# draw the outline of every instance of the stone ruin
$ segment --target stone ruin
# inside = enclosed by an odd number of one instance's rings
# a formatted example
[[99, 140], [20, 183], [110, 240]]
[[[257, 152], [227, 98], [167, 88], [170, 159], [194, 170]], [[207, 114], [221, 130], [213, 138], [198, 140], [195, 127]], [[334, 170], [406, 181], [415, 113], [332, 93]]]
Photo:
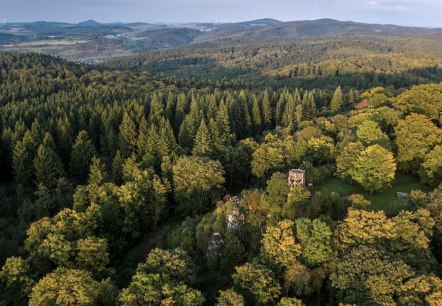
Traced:
[[302, 186], [300, 187], [305, 187], [305, 170], [299, 169], [293, 169], [289, 171], [288, 180], [288, 184], [291, 190], [296, 187]]
[[245, 219], [245, 214], [241, 212], [240, 208], [241, 198], [242, 197], [236, 196], [231, 198], [231, 202], [234, 204], [234, 208], [231, 214], [227, 216], [227, 221], [228, 221], [227, 225], [227, 229], [231, 231], [237, 229], [244, 223]]
[[[242, 198], [241, 196], [233, 196], [235, 197], [225, 196], [224, 201], [233, 203], [233, 208], [232, 213], [227, 216], [227, 230], [232, 231], [237, 229], [241, 227], [245, 220], [245, 213], [242, 212], [240, 206]], [[223, 236], [218, 232], [214, 232], [210, 238], [208, 243], [208, 247], [207, 256], [216, 256], [224, 243]], [[222, 200], [218, 204], [219, 208], [223, 208], [221, 207], [226, 204]]]
[[213, 233], [208, 245], [208, 256], [212, 256], [217, 255], [220, 248], [224, 243], [224, 241], [221, 234], [217, 232], [216, 232], [214, 233]]

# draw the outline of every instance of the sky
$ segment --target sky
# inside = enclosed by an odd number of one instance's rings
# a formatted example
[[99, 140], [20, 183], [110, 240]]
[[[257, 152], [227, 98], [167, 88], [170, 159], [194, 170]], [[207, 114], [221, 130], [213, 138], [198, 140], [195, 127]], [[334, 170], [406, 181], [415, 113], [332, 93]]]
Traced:
[[265, 18], [273, 18], [283, 21], [306, 20], [325, 18], [371, 23], [392, 24], [412, 26], [437, 27], [442, 27], [442, 0], [0, 0], [0, 20], [6, 19], [6, 22], [48, 21], [58, 21], [74, 23], [91, 19], [101, 22], [132, 22], [139, 21], [153, 23], [218, 22], [225, 21], [234, 22]]

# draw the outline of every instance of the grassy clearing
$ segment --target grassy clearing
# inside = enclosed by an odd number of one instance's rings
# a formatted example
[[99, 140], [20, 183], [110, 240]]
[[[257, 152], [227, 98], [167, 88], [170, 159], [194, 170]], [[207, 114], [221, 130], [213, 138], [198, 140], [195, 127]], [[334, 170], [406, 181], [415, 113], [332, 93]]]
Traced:
[[407, 201], [401, 200], [397, 198], [397, 192], [404, 192], [408, 193], [414, 190], [419, 190], [428, 191], [428, 187], [422, 184], [417, 177], [407, 174], [398, 173], [392, 184], [392, 187], [383, 191], [371, 194], [363, 189], [355, 183], [351, 184], [348, 182], [338, 178], [333, 178], [328, 180], [320, 186], [317, 189], [324, 192], [337, 192], [343, 196], [347, 196], [356, 193], [361, 194], [368, 200], [372, 201], [372, 208], [376, 210], [383, 210], [390, 215], [394, 214], [408, 207]]

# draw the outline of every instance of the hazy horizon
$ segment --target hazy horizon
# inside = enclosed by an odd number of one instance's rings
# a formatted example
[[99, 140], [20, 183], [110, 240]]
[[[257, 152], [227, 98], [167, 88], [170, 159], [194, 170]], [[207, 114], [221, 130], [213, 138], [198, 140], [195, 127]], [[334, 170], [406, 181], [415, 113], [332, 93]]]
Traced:
[[76, 23], [91, 19], [104, 23], [122, 22], [126, 23], [135, 22], [158, 23], [174, 23], [209, 22], [213, 23], [217, 21], [238, 22], [266, 18], [271, 18], [283, 21], [312, 20], [327, 18], [345, 21], [350, 21], [366, 23], [391, 24], [406, 26], [433, 27], [442, 27], [442, 0], [364, 0], [360, 1], [350, 0], [276, 0], [272, 1], [256, 0], [151, 0], [83, 0], [70, 1], [66, 0], [1, 0], [0, 5], [0, 19], [5, 18], [7, 23], [18, 22], [51, 21], [57, 22]]
[[[75, 21], [74, 22], [55, 20], [40, 20], [18, 21], [6, 21], [6, 24], [13, 24], [17, 23], [19, 24], [40, 22], [57, 23], [63, 23], [75, 25], [84, 22], [90, 21], [94, 21], [101, 24], [119, 24], [142, 23], [160, 25], [200, 24], [211, 23], [226, 24], [246, 22], [257, 20], [272, 19], [283, 22], [310, 21], [316, 21], [326, 19], [335, 20], [341, 22], [350, 22], [370, 24], [392, 25], [397, 26], [411, 27], [432, 28], [442, 28], [442, 26], [407, 25], [403, 25], [392, 23], [382, 23], [368, 22], [353, 20], [340, 20], [338, 19], [325, 17], [316, 19], [308, 19], [286, 20], [282, 20], [270, 17], [261, 17], [261, 18], [242, 20], [230, 20], [224, 21], [221, 19], [213, 21], [186, 21], [162, 22], [160, 21], [156, 22], [142, 21], [138, 20], [128, 21], [102, 21], [95, 19], [91, 19]], [[3, 23], [3, 19], [0, 23], [0, 27]]]

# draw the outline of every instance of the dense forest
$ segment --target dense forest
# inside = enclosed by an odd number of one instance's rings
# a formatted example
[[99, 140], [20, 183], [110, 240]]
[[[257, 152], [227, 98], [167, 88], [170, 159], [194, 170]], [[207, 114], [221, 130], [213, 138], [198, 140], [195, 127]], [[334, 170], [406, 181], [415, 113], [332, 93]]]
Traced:
[[268, 88], [295, 87], [310, 89], [319, 88], [331, 90], [339, 86], [343, 87], [363, 89], [379, 86], [396, 88], [403, 88], [418, 84], [441, 81], [442, 50], [441, 36], [436, 34], [430, 36], [396, 37], [357, 36], [353, 35], [307, 38], [295, 38], [289, 39], [268, 37], [260, 39], [252, 38], [229, 38], [207, 42], [198, 43], [178, 48], [142, 53], [136, 56], [122, 57], [110, 60], [106, 64], [109, 68], [147, 70], [152, 74], [167, 76], [173, 79], [177, 77], [192, 80], [196, 82], [207, 81], [217, 82], [217, 88], [223, 86], [229, 88], [233, 86], [254, 88], [258, 86], [262, 89]]
[[[155, 73], [154, 65], [161, 65], [160, 56], [181, 64], [201, 49], [186, 47], [175, 58], [171, 49], [113, 61], [102, 67], [79, 65], [45, 55], [2, 53], [0, 61], [0, 305], [396, 305], [440, 305], [442, 298], [442, 89], [439, 50], [410, 56], [416, 45], [404, 46], [398, 37], [394, 56], [383, 56], [388, 44], [381, 38], [361, 38], [358, 43], [378, 54], [342, 55], [354, 45], [336, 38], [318, 39], [309, 51], [302, 42], [286, 45], [271, 56], [244, 46], [219, 52], [225, 61], [229, 57], [244, 64], [225, 71], [260, 70], [263, 74], [255, 78], [240, 73], [204, 76], [204, 55], [192, 65], [195, 73]], [[401, 201], [392, 203], [393, 209], [376, 208], [370, 197], [389, 189], [398, 177], [406, 175], [418, 178], [422, 188], [409, 191]], [[321, 186], [333, 178], [363, 190], [359, 194], [321, 190]], [[290, 169], [305, 170], [305, 184], [289, 187], [287, 175]], [[335, 58], [330, 56], [333, 45], [340, 46]], [[416, 38], [436, 47], [433, 39]], [[247, 53], [256, 52], [257, 62]]]

